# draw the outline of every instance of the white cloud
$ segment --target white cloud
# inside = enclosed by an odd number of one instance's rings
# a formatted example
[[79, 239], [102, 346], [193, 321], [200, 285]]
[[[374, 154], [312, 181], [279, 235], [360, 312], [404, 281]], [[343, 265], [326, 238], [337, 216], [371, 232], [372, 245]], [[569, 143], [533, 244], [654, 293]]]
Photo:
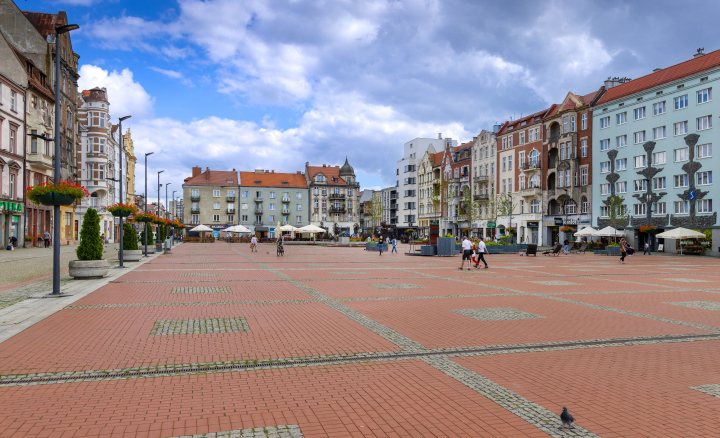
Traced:
[[179, 80], [183, 84], [190, 87], [194, 86], [193, 82], [185, 77], [183, 74], [177, 71], [158, 68], [158, 67], [151, 66], [150, 69], [167, 77]]
[[146, 92], [142, 85], [133, 80], [133, 74], [129, 69], [125, 69], [120, 72], [114, 70], [110, 72], [99, 67], [86, 64], [81, 67], [79, 71], [80, 77], [78, 84], [80, 90], [88, 90], [96, 87], [107, 88], [111, 116], [115, 119], [127, 115], [132, 115], [135, 120], [152, 116], [155, 99]]

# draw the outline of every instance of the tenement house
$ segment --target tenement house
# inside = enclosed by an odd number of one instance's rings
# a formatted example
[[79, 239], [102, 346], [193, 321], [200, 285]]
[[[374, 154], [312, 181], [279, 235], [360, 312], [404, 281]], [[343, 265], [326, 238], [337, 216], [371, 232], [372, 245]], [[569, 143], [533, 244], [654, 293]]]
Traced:
[[191, 228], [201, 224], [205, 225], [214, 230], [221, 230], [237, 223], [237, 192], [239, 184], [238, 174], [235, 170], [229, 171], [220, 171], [207, 169], [203, 172], [200, 167], [193, 167], [191, 176], [185, 179], [183, 185], [183, 198], [191, 201], [184, 203], [183, 218], [184, 224]]
[[441, 166], [441, 174], [443, 178], [441, 182], [441, 221], [439, 225], [441, 234], [449, 234], [458, 235], [471, 226], [463, 209], [464, 197], [471, 195], [470, 180], [470, 175], [472, 147], [472, 141], [453, 148], [451, 139], [446, 139]]
[[496, 143], [495, 132], [500, 129], [498, 125], [493, 133], [483, 129], [480, 134], [473, 139], [473, 149], [472, 167], [473, 171], [472, 182], [473, 206], [477, 211], [477, 216], [472, 225], [475, 235], [486, 237], [491, 237], [495, 227], [488, 227], [488, 223], [492, 225], [491, 211], [493, 207], [490, 202], [491, 198], [495, 196], [495, 177]]
[[602, 227], [610, 225], [624, 230], [629, 241], [637, 248], [642, 248], [647, 240], [654, 249], [662, 243], [665, 252], [677, 252], [680, 242], [673, 240], [656, 240], [651, 237], [656, 234], [639, 231], [645, 225], [654, 226], [657, 233], [677, 227], [698, 229], [713, 237], [706, 253], [718, 255], [717, 244], [720, 238], [716, 212], [712, 202], [720, 197], [720, 191], [713, 181], [713, 169], [720, 168], [720, 159], [712, 152], [720, 139], [712, 121], [720, 112], [713, 97], [714, 85], [720, 78], [720, 50], [705, 54], [701, 48], [690, 60], [658, 70], [635, 80], [610, 79], [606, 83], [607, 91], [592, 109], [593, 125], [593, 195], [592, 207], [596, 226]]
[[358, 202], [360, 189], [360, 184], [356, 180], [354, 170], [346, 158], [345, 162], [342, 167], [325, 165], [319, 166], [311, 166], [306, 161], [305, 175], [310, 193], [310, 224], [326, 228], [333, 235], [337, 224], [337, 233], [353, 234], [357, 228], [359, 232]]
[[443, 150], [436, 152], [432, 149], [428, 148], [423, 155], [418, 166], [418, 211], [419, 215], [418, 220], [418, 235], [429, 235], [430, 231], [430, 227], [434, 222], [439, 225], [440, 215], [440, 189], [439, 185], [440, 177], [440, 166], [443, 155]]
[[304, 174], [300, 171], [293, 173], [277, 173], [273, 170], [257, 169], [253, 172], [240, 172], [240, 178], [239, 223], [252, 231], [255, 236], [273, 238], [280, 234], [277, 230], [278, 226], [289, 225], [298, 228], [308, 225], [308, 214], [309, 206], [308, 185]]
[[569, 227], [576, 231], [591, 226], [592, 178], [591, 170], [592, 156], [592, 119], [590, 109], [604, 93], [604, 86], [598, 90], [580, 97], [569, 91], [562, 103], [553, 106], [543, 120], [544, 127], [547, 135], [543, 145], [543, 178], [545, 185], [543, 204], [544, 217], [542, 230], [544, 242], [553, 244], [562, 242], [565, 237], [575, 241], [573, 233], [566, 233], [559, 231], [564, 227]]

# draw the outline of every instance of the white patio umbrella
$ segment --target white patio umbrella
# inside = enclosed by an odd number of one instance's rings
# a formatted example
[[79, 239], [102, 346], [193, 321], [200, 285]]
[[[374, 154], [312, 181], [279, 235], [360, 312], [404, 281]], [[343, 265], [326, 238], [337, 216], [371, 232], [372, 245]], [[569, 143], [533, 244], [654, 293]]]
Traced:
[[318, 233], [325, 233], [326, 231], [325, 229], [312, 225], [306, 225], [306, 226], [299, 228], [297, 231], [304, 233], [309, 233], [313, 234]]
[[575, 233], [573, 234], [576, 236], [584, 237], [588, 237], [593, 236], [593, 235], [597, 230], [591, 227], [586, 227]]
[[614, 228], [610, 226], [606, 227], [593, 233], [592, 236], [601, 237], [620, 237], [625, 236], [623, 232], [619, 231]]
[[288, 225], [284, 225], [279, 228], [279, 231], [288, 232], [294, 232], [299, 231], [299, 229], [291, 225], [287, 224]]
[[234, 225], [230, 227], [222, 231], [237, 233], [252, 233], [249, 229], [242, 225]]
[[681, 250], [680, 254], [682, 255], [682, 239], [688, 239], [693, 238], [698, 239], [707, 237], [704, 235], [706, 234], [693, 230], [680, 227], [656, 235], [657, 238], [670, 239], [680, 240], [680, 250]]
[[210, 232], [214, 231], [210, 228], [202, 224], [188, 231], [193, 232]]

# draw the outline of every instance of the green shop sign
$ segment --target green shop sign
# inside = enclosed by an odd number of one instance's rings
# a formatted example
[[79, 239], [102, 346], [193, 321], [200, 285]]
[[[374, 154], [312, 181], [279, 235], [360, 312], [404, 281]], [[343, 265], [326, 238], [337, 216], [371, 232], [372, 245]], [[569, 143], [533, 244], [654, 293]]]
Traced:
[[0, 210], [4, 210], [21, 212], [23, 211], [21, 203], [11, 202], [5, 201], [1, 201], [0, 204]]
[[496, 228], [496, 223], [492, 222], [488, 222], [487, 224], [487, 228]]

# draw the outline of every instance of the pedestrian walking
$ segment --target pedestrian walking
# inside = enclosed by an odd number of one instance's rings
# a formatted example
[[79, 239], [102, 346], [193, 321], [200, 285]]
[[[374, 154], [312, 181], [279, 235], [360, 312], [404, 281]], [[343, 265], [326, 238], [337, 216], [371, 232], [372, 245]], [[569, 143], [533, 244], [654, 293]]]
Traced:
[[380, 257], [382, 255], [384, 242], [382, 236], [380, 236], [378, 244], [379, 253]]
[[479, 237], [479, 241], [477, 242], [476, 251], [476, 268], [479, 268], [479, 263], [481, 260], [484, 264], [484, 269], [489, 269], [488, 265], [483, 256], [487, 253], [487, 248], [484, 242], [482, 237]]
[[620, 241], [619, 245], [621, 254], [619, 261], [621, 264], [625, 264], [625, 258], [627, 255], [627, 244], [624, 238], [623, 237]]
[[45, 248], [48, 248], [50, 245], [50, 233], [46, 230], [43, 235], [44, 245]]
[[393, 238], [392, 241], [392, 249], [391, 253], [394, 252], [394, 253], [398, 253], [396, 246], [396, 238]]
[[257, 245], [258, 241], [256, 236], [252, 236], [251, 241], [251, 252], [257, 252]]
[[564, 253], [567, 255], [569, 255], [569, 240], [566, 236], [563, 243], [564, 247]]
[[645, 242], [644, 248], [644, 252], [643, 255], [651, 255], [650, 247], [649, 242]]
[[471, 268], [472, 258], [472, 243], [468, 240], [467, 236], [464, 236], [462, 244], [462, 250], [463, 250], [461, 266], [457, 269], [463, 270], [464, 265], [466, 260], [468, 261], [468, 270], [472, 269]]

